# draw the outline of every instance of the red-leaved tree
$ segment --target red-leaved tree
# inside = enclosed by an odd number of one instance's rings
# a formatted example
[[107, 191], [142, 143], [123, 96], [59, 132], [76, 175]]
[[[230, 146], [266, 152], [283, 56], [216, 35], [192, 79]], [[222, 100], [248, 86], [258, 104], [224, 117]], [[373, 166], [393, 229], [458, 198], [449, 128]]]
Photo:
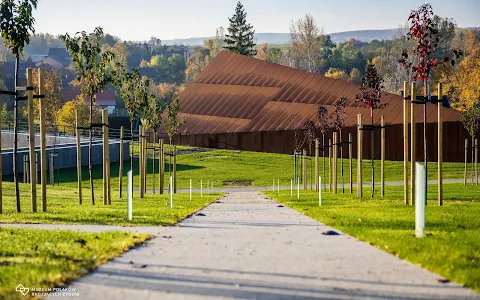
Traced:
[[[428, 86], [432, 75], [432, 70], [436, 67], [448, 63], [455, 64], [454, 58], [459, 58], [462, 54], [462, 50], [452, 50], [453, 57], [444, 57], [441, 61], [434, 58], [436, 50], [439, 45], [440, 37], [439, 31], [434, 20], [435, 16], [430, 4], [424, 4], [416, 10], [412, 10], [408, 19], [409, 27], [409, 31], [407, 34], [407, 39], [417, 41], [417, 44], [411, 55], [417, 57], [418, 63], [414, 64], [409, 61], [409, 54], [407, 50], [403, 49], [399, 63], [405, 68], [411, 70], [413, 81], [423, 81], [424, 93], [424, 159], [426, 174], [428, 174], [427, 163], [428, 159], [427, 152], [427, 126], [426, 128], [427, 119], [426, 104], [431, 101], [431, 97]], [[428, 180], [427, 175], [425, 179], [427, 184]]]
[[[370, 109], [371, 123], [370, 129], [371, 137], [371, 157], [372, 179], [372, 192], [371, 196], [374, 197], [374, 185], [375, 187], [374, 173], [374, 110], [378, 109], [382, 109], [388, 105], [388, 103], [381, 103], [382, 91], [383, 86], [382, 85], [383, 81], [378, 74], [375, 66], [372, 62], [368, 62], [366, 68], [366, 74], [364, 78], [362, 78], [362, 84], [360, 88], [360, 93], [356, 95], [355, 101], [361, 103]], [[356, 159], [362, 159], [360, 156]]]
[[326, 171], [325, 164], [326, 166], [325, 155], [325, 151], [326, 147], [325, 142], [325, 134], [327, 133], [331, 126], [331, 119], [325, 106], [321, 105], [318, 109], [317, 115], [318, 123], [318, 129], [322, 135], [322, 145], [323, 167], [323, 177], [324, 179], [326, 175]]
[[346, 97], [342, 97], [334, 103], [335, 110], [334, 111], [332, 118], [334, 127], [339, 133], [339, 141], [341, 160], [341, 166], [342, 186], [342, 192], [345, 193], [344, 178], [343, 152], [342, 129], [344, 128], [346, 119], [347, 118], [346, 107]]

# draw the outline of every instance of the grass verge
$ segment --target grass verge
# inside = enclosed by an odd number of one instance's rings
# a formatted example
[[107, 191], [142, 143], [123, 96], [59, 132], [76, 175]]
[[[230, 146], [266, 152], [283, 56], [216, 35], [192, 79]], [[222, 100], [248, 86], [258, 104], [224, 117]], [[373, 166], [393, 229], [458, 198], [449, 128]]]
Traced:
[[[33, 288], [51, 288], [61, 286], [83, 275], [109, 260], [119, 255], [125, 251], [143, 242], [151, 236], [144, 234], [136, 234], [121, 232], [87, 233], [72, 231], [25, 229], [0, 228], [0, 299], [31, 299], [40, 298], [33, 293]], [[19, 283], [30, 290], [26, 296], [15, 290]], [[81, 300], [81, 290], [79, 295]]]
[[47, 197], [47, 212], [41, 212], [40, 196], [37, 200], [38, 213], [32, 213], [29, 185], [20, 184], [22, 213], [17, 213], [16, 209], [13, 183], [4, 182], [3, 212], [0, 216], [0, 223], [45, 223], [70, 224], [74, 223], [83, 224], [115, 225], [128, 226], [156, 226], [173, 225], [219, 198], [220, 193], [204, 194], [202, 198], [199, 193], [194, 193], [191, 201], [189, 201], [189, 193], [173, 194], [173, 209], [170, 209], [170, 203], [168, 194], [146, 194], [145, 199], [140, 199], [139, 195], [135, 192], [133, 203], [133, 221], [128, 221], [127, 216], [127, 205], [125, 195], [122, 199], [112, 191], [112, 205], [104, 206], [101, 193], [96, 193], [96, 203], [93, 207], [90, 201], [90, 194], [88, 189], [83, 190], [83, 204], [78, 204], [76, 189], [68, 186], [57, 186], [48, 188]]
[[[208, 180], [215, 187], [223, 187], [225, 182], [248, 182], [255, 186], [271, 186], [273, 179], [280, 180], [280, 184], [285, 186], [290, 185], [290, 180], [293, 176], [294, 163], [292, 155], [228, 150], [214, 150], [206, 152], [199, 152], [177, 156], [177, 168], [178, 172], [177, 179], [179, 188], [189, 188], [189, 179], [192, 179], [194, 188], [200, 188], [200, 180], [203, 180], [204, 188]], [[403, 173], [398, 170], [403, 170], [403, 162], [385, 161], [385, 181], [403, 181]], [[149, 157], [147, 164], [147, 188], [151, 190], [154, 182], [157, 190], [159, 185], [158, 170], [158, 158], [154, 161]], [[463, 163], [443, 163], [444, 179], [463, 178], [464, 167]], [[76, 168], [60, 170], [61, 185], [75, 187], [77, 178]], [[119, 163], [111, 163], [112, 187], [117, 188], [119, 184]], [[95, 185], [101, 188], [102, 176], [102, 165], [93, 166]], [[371, 182], [371, 167], [370, 162], [364, 161], [363, 168], [364, 182]], [[309, 184], [313, 180], [314, 160], [307, 160], [307, 180]], [[429, 179], [437, 179], [437, 163], [429, 163]], [[344, 166], [344, 181], [349, 183], [349, 160], [343, 160]], [[139, 180], [138, 173], [138, 160], [134, 161], [134, 184], [137, 189]], [[130, 161], [124, 161], [123, 187], [127, 185], [126, 175], [130, 167]], [[82, 168], [83, 186], [88, 187], [88, 168]], [[376, 171], [375, 178], [376, 182], [380, 182], [380, 161], [374, 161]], [[357, 168], [357, 162], [354, 158], [352, 165], [354, 183], [356, 182]], [[342, 183], [341, 166], [341, 159], [338, 159], [338, 182]], [[323, 159], [320, 157], [319, 166], [320, 173], [323, 178]], [[169, 169], [169, 160], [166, 156], [166, 173]], [[168, 175], [165, 175], [165, 187], [168, 187]], [[326, 167], [328, 173], [328, 159], [325, 159]], [[151, 177], [154, 169], [156, 176]]]
[[[341, 194], [333, 195], [328, 192], [324, 192], [321, 207], [319, 207], [318, 193], [310, 191], [306, 192], [302, 191], [300, 199], [290, 198], [290, 191], [280, 191], [280, 193], [269, 191], [263, 192], [268, 196], [312, 218], [371, 244], [385, 251], [416, 264], [458, 283], [480, 291], [480, 187], [470, 185], [465, 187], [461, 184], [446, 184], [444, 188], [445, 203], [443, 207], [439, 207], [435, 201], [429, 201], [426, 210], [426, 227], [427, 237], [419, 239], [414, 236], [415, 220], [415, 207], [403, 205], [403, 186], [386, 187], [386, 196], [382, 199], [372, 199], [367, 197], [360, 199], [356, 198], [356, 191], [352, 194]], [[436, 199], [436, 186], [431, 185], [429, 189], [429, 199]]]

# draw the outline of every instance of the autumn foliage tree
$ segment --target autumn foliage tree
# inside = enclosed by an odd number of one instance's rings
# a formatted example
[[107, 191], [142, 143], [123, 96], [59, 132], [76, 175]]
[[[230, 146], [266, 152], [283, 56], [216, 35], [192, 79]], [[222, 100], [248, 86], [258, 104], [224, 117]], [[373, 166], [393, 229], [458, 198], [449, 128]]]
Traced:
[[[456, 61], [447, 56], [442, 59], [435, 59], [437, 49], [439, 46], [441, 35], [438, 26], [438, 21], [433, 13], [433, 10], [430, 4], [423, 4], [420, 8], [412, 11], [408, 18], [409, 28], [407, 35], [408, 40], [412, 40], [416, 41], [416, 46], [410, 55], [406, 49], [402, 50], [399, 62], [403, 67], [410, 70], [414, 81], [423, 81], [424, 97], [424, 159], [426, 174], [428, 174], [427, 133], [427, 104], [430, 100], [430, 94], [428, 91], [428, 84], [432, 76], [432, 70], [438, 66], [449, 63], [453, 66]], [[454, 57], [459, 58], [462, 54], [462, 50], [453, 50]], [[411, 62], [408, 55], [416, 56], [416, 63]], [[428, 175], [424, 180], [428, 181]]]
[[[63, 90], [62, 75], [59, 71], [52, 69], [45, 69], [44, 72], [43, 85], [44, 83], [45, 96], [44, 100], [42, 100], [45, 106], [45, 123], [48, 129], [52, 125], [57, 123], [57, 112], [62, 108], [66, 101], [63, 96]], [[37, 94], [39, 85], [38, 78], [38, 69], [33, 69], [33, 85], [35, 89]], [[35, 98], [33, 104], [34, 115], [39, 117], [39, 99]], [[26, 106], [23, 106], [24, 115], [28, 114], [28, 110]], [[69, 127], [70, 125], [75, 123], [68, 123]]]

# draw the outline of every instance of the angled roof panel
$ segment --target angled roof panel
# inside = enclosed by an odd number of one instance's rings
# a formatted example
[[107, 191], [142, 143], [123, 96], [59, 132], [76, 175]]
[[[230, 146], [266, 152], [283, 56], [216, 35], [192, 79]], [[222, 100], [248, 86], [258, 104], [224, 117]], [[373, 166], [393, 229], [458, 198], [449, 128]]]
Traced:
[[[359, 86], [349, 82], [330, 78], [296, 69], [259, 60], [222, 50], [197, 77], [180, 95], [183, 119], [187, 120], [180, 132], [186, 130], [192, 133], [218, 133], [287, 130], [293, 129], [292, 115], [295, 115], [295, 121], [299, 124], [315, 118], [319, 105], [324, 105], [330, 113], [334, 111], [333, 103], [342, 97], [347, 97], [347, 115], [346, 126], [357, 126], [357, 114], [362, 113], [364, 125], [370, 123], [370, 109], [355, 101], [355, 97], [359, 90]], [[390, 104], [382, 110], [376, 110], [374, 114], [374, 122], [379, 125], [381, 116], [384, 115], [386, 124], [401, 124], [403, 120], [403, 98], [398, 95], [386, 93], [382, 98], [382, 102]], [[437, 114], [437, 105], [427, 105], [427, 122], [436, 122]], [[458, 113], [451, 109], [444, 108], [444, 121], [459, 121]], [[423, 105], [416, 105], [415, 119], [418, 123], [423, 122]]]

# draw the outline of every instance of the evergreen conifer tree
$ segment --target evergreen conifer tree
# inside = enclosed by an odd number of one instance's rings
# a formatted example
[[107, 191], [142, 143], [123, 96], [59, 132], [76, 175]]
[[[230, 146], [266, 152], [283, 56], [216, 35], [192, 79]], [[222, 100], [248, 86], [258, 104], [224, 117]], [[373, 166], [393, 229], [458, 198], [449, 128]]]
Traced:
[[244, 55], [251, 56], [256, 55], [254, 36], [255, 32], [250, 24], [246, 20], [247, 15], [241, 2], [239, 1], [236, 7], [235, 13], [229, 20], [230, 24], [228, 30], [228, 34], [225, 35], [225, 39], [224, 41], [226, 45], [223, 47], [227, 50]]

